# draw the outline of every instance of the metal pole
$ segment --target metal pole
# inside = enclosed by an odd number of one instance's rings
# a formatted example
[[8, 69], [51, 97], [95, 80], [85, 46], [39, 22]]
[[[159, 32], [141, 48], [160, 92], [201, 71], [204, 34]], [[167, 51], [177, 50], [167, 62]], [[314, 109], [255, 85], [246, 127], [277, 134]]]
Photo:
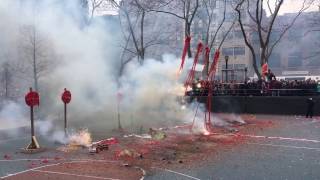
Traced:
[[228, 56], [225, 57], [226, 69], [226, 82], [228, 82]]
[[120, 102], [118, 102], [117, 105], [117, 109], [118, 113], [117, 111], [118, 119], [118, 129], [121, 130], [122, 129], [120, 117], [120, 109], [119, 105], [120, 107]]
[[32, 141], [32, 137], [35, 136], [34, 129], [34, 115], [33, 106], [30, 106], [30, 112], [31, 126], [31, 139]]
[[64, 127], [65, 135], [67, 135], [67, 105], [68, 104], [64, 103]]
[[247, 71], [248, 71], [247, 67], [245, 67], [245, 82], [247, 82]]

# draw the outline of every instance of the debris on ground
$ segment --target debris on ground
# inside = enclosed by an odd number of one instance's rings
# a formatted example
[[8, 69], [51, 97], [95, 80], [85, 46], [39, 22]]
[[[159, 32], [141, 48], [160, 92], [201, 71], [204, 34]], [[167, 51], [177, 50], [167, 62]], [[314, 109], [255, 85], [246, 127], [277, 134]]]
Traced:
[[6, 154], [3, 156], [5, 158], [3, 159], [10, 160], [11, 158], [12, 157]]
[[116, 144], [117, 144], [119, 143], [118, 139], [117, 139], [113, 137], [108, 139], [97, 141], [99, 142], [93, 142], [89, 148], [89, 152], [92, 153], [98, 153], [102, 151], [110, 149], [109, 148], [109, 146]]
[[91, 145], [92, 141], [91, 135], [88, 130], [89, 129], [83, 129], [78, 132], [69, 136], [69, 145], [78, 146], [89, 147]]
[[143, 139], [151, 139], [152, 138], [151, 135], [147, 134], [143, 134], [139, 135], [135, 134], [128, 134], [130, 135], [125, 135], [122, 137], [126, 138], [131, 137], [135, 137]]
[[232, 133], [239, 132], [239, 130], [235, 128], [231, 127], [228, 127], [226, 128], [228, 132]]
[[141, 154], [136, 151], [132, 149], [122, 149], [124, 150], [119, 150], [121, 151], [117, 152], [116, 156], [120, 158], [139, 158], [137, 157], [141, 158], [142, 156]]
[[57, 150], [63, 152], [68, 153], [76, 151], [80, 149], [82, 147], [78, 145], [63, 145], [65, 146], [58, 147]]
[[50, 162], [46, 159], [45, 159], [40, 162], [44, 163], [48, 163]]
[[167, 137], [166, 133], [160, 130], [155, 130], [151, 128], [149, 130], [149, 134], [151, 135], [152, 139], [158, 140], [162, 140], [166, 138]]

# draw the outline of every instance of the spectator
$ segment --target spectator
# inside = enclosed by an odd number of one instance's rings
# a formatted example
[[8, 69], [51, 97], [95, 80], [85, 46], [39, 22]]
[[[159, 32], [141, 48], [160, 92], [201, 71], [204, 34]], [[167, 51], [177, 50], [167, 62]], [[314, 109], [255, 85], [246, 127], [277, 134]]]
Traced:
[[276, 80], [276, 78], [273, 72], [269, 69], [268, 68], [268, 73], [266, 74], [268, 82], [271, 82], [272, 80]]
[[306, 118], [310, 117], [311, 119], [313, 116], [314, 102], [312, 98], [308, 98], [307, 101], [307, 109]]

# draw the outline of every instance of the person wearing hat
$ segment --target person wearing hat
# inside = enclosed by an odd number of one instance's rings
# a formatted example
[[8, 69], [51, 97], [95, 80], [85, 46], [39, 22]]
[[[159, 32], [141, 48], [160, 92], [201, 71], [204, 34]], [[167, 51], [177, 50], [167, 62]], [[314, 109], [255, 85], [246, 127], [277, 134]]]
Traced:
[[313, 116], [314, 102], [312, 98], [308, 98], [307, 101], [307, 109], [306, 118], [310, 117], [311, 119]]

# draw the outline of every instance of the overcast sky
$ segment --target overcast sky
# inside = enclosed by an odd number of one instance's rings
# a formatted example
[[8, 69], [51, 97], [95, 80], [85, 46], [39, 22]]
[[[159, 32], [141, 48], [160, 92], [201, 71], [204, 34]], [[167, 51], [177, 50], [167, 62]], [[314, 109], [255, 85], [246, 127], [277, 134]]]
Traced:
[[[282, 15], [285, 13], [289, 13], [296, 12], [300, 10], [302, 6], [303, 0], [284, 0], [284, 3], [281, 8], [279, 14]], [[112, 14], [117, 14], [117, 10], [112, 8], [110, 5], [111, 4], [105, 3], [107, 4], [103, 4], [102, 7], [97, 9], [95, 13], [95, 15]], [[314, 5], [307, 10], [310, 11], [317, 11], [319, 8], [315, 5]], [[274, 10], [274, 2], [277, 0], [271, 0], [269, 1], [273, 3], [270, 3], [270, 4]], [[267, 9], [267, 13], [269, 16], [269, 12]], [[115, 0], [118, 2], [121, 0]], [[267, 7], [267, 5], [265, 4], [266, 9]], [[320, 1], [320, 0], [316, 0], [316, 1]], [[265, 2], [266, 4], [266, 1], [264, 1]]]
[[[296, 12], [300, 10], [302, 6], [303, 0], [284, 0], [284, 3], [281, 8], [279, 13], [281, 14], [281, 15], [285, 13], [289, 13]], [[317, 11], [318, 9], [318, 7], [314, 5], [307, 10], [309, 11]], [[277, 0], [269, 0], [274, 2]], [[274, 3], [269, 3], [272, 5], [274, 5]], [[269, 13], [267, 10], [267, 14], [269, 15]], [[265, 7], [267, 7], [266, 5]], [[274, 9], [274, 6], [273, 7]]]

